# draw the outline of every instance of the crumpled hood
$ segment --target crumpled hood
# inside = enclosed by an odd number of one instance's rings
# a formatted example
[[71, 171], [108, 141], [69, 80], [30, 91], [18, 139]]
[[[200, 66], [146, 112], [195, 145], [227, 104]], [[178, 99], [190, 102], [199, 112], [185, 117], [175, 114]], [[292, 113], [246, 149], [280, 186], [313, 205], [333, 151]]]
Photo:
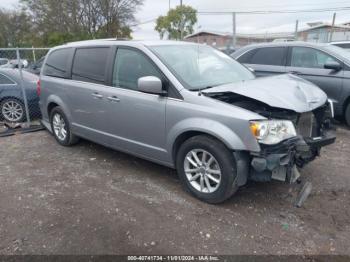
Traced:
[[258, 78], [251, 80], [235, 83], [223, 85], [205, 90], [203, 90], [203, 93], [214, 93], [231, 92], [260, 101], [272, 107], [274, 107], [292, 110], [299, 113], [311, 111], [327, 102], [327, 95], [315, 85], [294, 75], [285, 74], [276, 76]]

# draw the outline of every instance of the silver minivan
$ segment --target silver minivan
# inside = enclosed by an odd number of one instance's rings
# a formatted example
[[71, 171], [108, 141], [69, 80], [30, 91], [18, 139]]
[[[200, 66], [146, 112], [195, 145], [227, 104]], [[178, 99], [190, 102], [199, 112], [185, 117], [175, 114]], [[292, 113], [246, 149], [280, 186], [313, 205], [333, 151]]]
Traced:
[[252, 72], [228, 56], [208, 46], [190, 43], [167, 41], [119, 41], [107, 39], [72, 43], [53, 48], [46, 57], [38, 85], [43, 122], [47, 129], [52, 132], [58, 143], [64, 146], [72, 145], [82, 138], [176, 169], [185, 188], [198, 198], [209, 203], [218, 203], [227, 199], [249, 180], [268, 181], [274, 179], [291, 183], [298, 179], [300, 168], [320, 154], [321, 147], [335, 142], [335, 136], [331, 127], [332, 107], [323, 91], [309, 82], [292, 75], [283, 75], [256, 79]]

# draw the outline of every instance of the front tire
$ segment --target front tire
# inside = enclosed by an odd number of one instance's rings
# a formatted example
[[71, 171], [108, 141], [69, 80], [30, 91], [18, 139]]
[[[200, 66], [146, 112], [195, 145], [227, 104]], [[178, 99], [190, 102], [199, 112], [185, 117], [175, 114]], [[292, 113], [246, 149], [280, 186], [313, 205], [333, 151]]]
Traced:
[[346, 123], [349, 128], [350, 126], [350, 102], [349, 102], [345, 110], [344, 116], [345, 120]]
[[238, 188], [236, 181], [237, 173], [236, 162], [232, 152], [221, 142], [209, 136], [203, 135], [199, 135], [186, 140], [181, 146], [177, 154], [176, 166], [179, 177], [186, 190], [188, 191], [197, 198], [208, 203], [215, 204], [220, 203], [231, 197], [236, 192]]
[[79, 138], [73, 134], [72, 134], [69, 122], [63, 111], [60, 107], [56, 107], [51, 111], [50, 116], [50, 122], [52, 131], [55, 138], [57, 142], [61, 145], [66, 146], [70, 146], [76, 144], [79, 140]]

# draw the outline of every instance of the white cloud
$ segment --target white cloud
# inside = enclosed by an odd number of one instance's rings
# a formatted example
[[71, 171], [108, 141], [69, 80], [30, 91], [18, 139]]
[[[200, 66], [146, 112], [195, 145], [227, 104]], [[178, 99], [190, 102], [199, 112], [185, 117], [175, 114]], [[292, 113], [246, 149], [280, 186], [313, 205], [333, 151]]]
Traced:
[[[265, 0], [248, 0], [244, 1], [238, 0], [183, 0], [184, 4], [192, 6], [200, 11], [230, 11], [275, 10], [293, 10], [322, 8], [350, 6], [349, 0], [335, 0], [331, 1], [327, 0]], [[249, 15], [237, 14], [237, 33], [255, 33], [278, 32], [286, 31], [293, 32], [295, 27], [295, 21], [299, 19], [299, 28], [305, 27], [307, 22], [318, 21], [322, 21], [331, 23], [333, 12], [321, 12], [316, 13], [303, 13], [281, 14], [257, 15]], [[156, 18], [161, 15], [165, 15], [169, 8], [169, 0], [145, 0], [144, 4], [139, 10], [136, 15], [138, 22], [148, 21]], [[198, 23], [195, 28], [199, 26], [203, 29], [228, 32], [232, 32], [232, 19], [231, 15], [198, 15]], [[134, 39], [158, 39], [159, 35], [154, 29], [156, 23], [152, 22], [137, 26], [133, 28], [133, 35]], [[350, 11], [341, 11], [337, 13], [336, 23], [341, 23], [350, 21]], [[9, 8], [14, 8], [19, 2], [19, 0], [0, 0], [0, 7]], [[180, 0], [170, 0], [172, 8], [179, 4]]]
[[20, 0], [0, 0], [0, 6], [1, 8], [5, 8], [9, 9], [14, 8], [18, 5], [19, 1]]
[[[350, 6], [349, 1], [341, 0], [327, 1], [329, 0], [286, 0], [282, 2], [281, 0], [248, 0], [244, 1], [238, 0], [233, 0], [229, 1], [225, 0], [183, 0], [183, 3], [190, 5], [200, 11], [238, 11], [273, 10], [292, 10], [330, 8], [346, 6]], [[332, 18], [333, 12], [319, 12], [315, 13], [303, 13], [281, 14], [257, 15], [248, 15], [238, 14], [236, 20], [238, 33], [253, 33], [282, 32], [286, 31], [293, 32], [295, 28], [295, 21], [299, 19], [299, 28], [305, 27], [307, 22], [318, 21], [331, 22]], [[229, 15], [198, 15], [198, 24], [195, 28], [199, 26], [203, 29], [228, 32], [232, 32], [232, 17]], [[168, 10], [168, 0], [145, 0], [145, 4], [139, 11], [136, 17], [140, 22], [155, 18], [160, 15], [165, 15]], [[158, 33], [153, 30], [155, 23], [148, 23], [150, 24], [141, 25], [134, 31], [133, 35], [134, 39], [159, 39]], [[339, 11], [337, 15], [336, 23], [340, 23], [350, 21], [350, 11]], [[172, 7], [179, 3], [179, 0], [171, 0]]]

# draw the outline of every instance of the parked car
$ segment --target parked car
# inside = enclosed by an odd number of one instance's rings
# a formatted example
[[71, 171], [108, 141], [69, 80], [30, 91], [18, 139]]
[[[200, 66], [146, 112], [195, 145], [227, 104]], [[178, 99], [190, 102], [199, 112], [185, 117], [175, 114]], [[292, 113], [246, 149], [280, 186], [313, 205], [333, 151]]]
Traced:
[[4, 67], [9, 64], [9, 59], [5, 58], [0, 58], [0, 68], [3, 67]]
[[25, 70], [34, 74], [39, 75], [40, 75], [40, 71], [44, 60], [45, 58], [45, 56], [41, 57], [40, 59], [33, 63], [28, 66]]
[[[16, 59], [11, 59], [13, 60], [8, 60], [8, 63], [3, 65], [3, 66], [0, 67], [2, 68], [16, 68], [20, 67], [18, 65], [18, 60]], [[22, 59], [20, 60], [22, 68], [27, 68], [29, 63], [28, 62], [26, 59]]]
[[45, 61], [38, 86], [43, 123], [61, 145], [68, 146], [77, 142], [80, 137], [176, 169], [183, 184], [194, 196], [210, 203], [219, 203], [228, 198], [248, 180], [267, 181], [275, 179], [292, 183], [299, 177], [298, 169], [318, 156], [322, 147], [334, 142], [335, 137], [330, 127], [331, 114], [326, 94], [316, 86], [295, 76], [276, 76], [257, 80], [250, 71], [227, 55], [209, 46], [183, 42], [161, 41], [148, 42], [136, 41], [95, 40], [68, 44], [50, 50]]
[[338, 47], [327, 44], [317, 44], [302, 42], [290, 42], [288, 43], [274, 43], [253, 45], [247, 46], [239, 50], [232, 55], [233, 58], [249, 67], [254, 69], [257, 76], [268, 76], [289, 73], [297, 75], [315, 84], [323, 90], [333, 102], [335, 115], [344, 117], [347, 124], [350, 126], [350, 53]]
[[[18, 69], [0, 69], [0, 121], [13, 122], [22, 122], [25, 120], [26, 116], [22, 89], [21, 86], [21, 80], [20, 75]], [[38, 79], [36, 75], [23, 71], [22, 70], [24, 88], [28, 103], [29, 112], [31, 116], [40, 116], [39, 102], [39, 98], [36, 92], [36, 87]]]
[[296, 41], [294, 39], [286, 38], [277, 38], [279, 39], [275, 39], [271, 42], [291, 42]]
[[350, 51], [350, 41], [342, 41], [338, 42], [332, 42], [329, 44], [334, 45], [340, 47], [348, 51]]

